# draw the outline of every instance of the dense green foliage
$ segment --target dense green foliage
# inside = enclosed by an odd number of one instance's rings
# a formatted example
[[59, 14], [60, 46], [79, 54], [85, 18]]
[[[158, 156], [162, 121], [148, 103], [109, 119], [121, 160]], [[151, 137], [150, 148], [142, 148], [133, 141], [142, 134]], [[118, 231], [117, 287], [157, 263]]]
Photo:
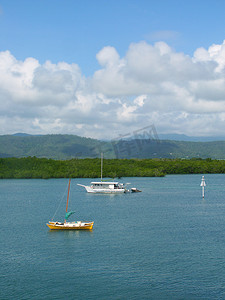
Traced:
[[[163, 176], [167, 174], [195, 174], [218, 173], [225, 173], [225, 160], [197, 159], [184, 160], [178, 159], [173, 160], [169, 159], [104, 159], [103, 176], [105, 178], [128, 177], [154, 177]], [[9, 178], [90, 178], [100, 178], [100, 159], [81, 159], [61, 160], [57, 160], [42, 158], [29, 157], [25, 158], [0, 158], [0, 179]]]
[[213, 159], [225, 159], [225, 141], [209, 142], [188, 142], [180, 141], [158, 140], [149, 138], [147, 139], [134, 139], [126, 140], [118, 139], [110, 141], [101, 141], [94, 139], [86, 138], [73, 135], [54, 135], [32, 136], [18, 136], [7, 135], [3, 136], [0, 136], [0, 157], [24, 157], [35, 156], [39, 158], [50, 158], [59, 160], [77, 158], [99, 158], [102, 151], [104, 154], [104, 158], [113, 159], [111, 158], [123, 159], [140, 158], [138, 159], [161, 158], [166, 158], [177, 159], [175, 158], [189, 159], [196, 157], [205, 159], [209, 157]]
[[53, 135], [31, 136], [24, 136], [2, 135], [0, 138], [0, 157], [22, 157], [35, 156], [40, 158], [42, 157], [56, 159], [68, 159], [77, 157], [81, 158], [90, 157], [90, 158], [99, 156], [99, 152], [98, 149], [102, 148], [103, 142], [93, 139], [81, 137], [74, 135]]

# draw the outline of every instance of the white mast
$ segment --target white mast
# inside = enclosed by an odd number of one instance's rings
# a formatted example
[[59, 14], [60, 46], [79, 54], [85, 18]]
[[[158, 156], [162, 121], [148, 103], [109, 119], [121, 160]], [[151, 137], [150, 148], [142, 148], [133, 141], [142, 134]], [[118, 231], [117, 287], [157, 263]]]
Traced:
[[101, 183], [102, 181], [102, 177], [103, 163], [103, 153], [101, 153]]
[[202, 196], [204, 199], [204, 188], [206, 185], [205, 180], [203, 175], [202, 177], [201, 184], [200, 185], [202, 188]]

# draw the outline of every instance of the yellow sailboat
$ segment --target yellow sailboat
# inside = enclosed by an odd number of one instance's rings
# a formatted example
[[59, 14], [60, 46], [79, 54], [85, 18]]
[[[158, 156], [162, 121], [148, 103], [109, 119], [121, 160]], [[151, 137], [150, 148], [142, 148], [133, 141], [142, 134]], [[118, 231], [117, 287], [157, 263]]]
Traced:
[[67, 219], [75, 212], [73, 211], [68, 212], [68, 207], [69, 197], [71, 178], [69, 181], [67, 198], [66, 213], [64, 222], [57, 222], [49, 221], [49, 223], [45, 224], [52, 230], [92, 230], [94, 222], [77, 221], [75, 222], [67, 222]]

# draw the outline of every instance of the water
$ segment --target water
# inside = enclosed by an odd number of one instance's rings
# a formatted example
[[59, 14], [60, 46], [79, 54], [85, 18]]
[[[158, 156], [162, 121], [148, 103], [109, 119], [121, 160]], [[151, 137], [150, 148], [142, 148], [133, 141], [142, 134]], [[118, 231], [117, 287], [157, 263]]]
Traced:
[[0, 223], [1, 227], [0, 244], [0, 299], [108, 299], [225, 299], [225, 179], [225, 175], [205, 175], [206, 180], [205, 199], [201, 198], [201, 175], [173, 175], [162, 178], [126, 178], [125, 181], [142, 190], [142, 193], [115, 195], [99, 195], [87, 194], [83, 188], [76, 185], [77, 183], [88, 184], [90, 179], [72, 179], [71, 186], [70, 209], [77, 211], [73, 218], [95, 222], [93, 231], [50, 231], [46, 225], [56, 211], [56, 220], [63, 220], [65, 210], [68, 179], [36, 180], [0, 180]]

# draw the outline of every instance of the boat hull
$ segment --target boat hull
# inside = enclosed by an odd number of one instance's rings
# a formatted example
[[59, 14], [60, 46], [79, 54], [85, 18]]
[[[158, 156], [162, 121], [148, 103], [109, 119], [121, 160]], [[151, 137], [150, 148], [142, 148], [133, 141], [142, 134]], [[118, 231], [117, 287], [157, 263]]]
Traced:
[[81, 222], [63, 223], [54, 222], [50, 222], [46, 224], [51, 230], [92, 230], [94, 222]]
[[90, 187], [86, 187], [86, 191], [89, 193], [96, 193], [100, 194], [98, 193], [105, 194], [120, 194], [125, 193], [125, 190], [123, 189], [111, 190], [113, 189], [93, 189]]
[[88, 193], [96, 193], [100, 194], [98, 193], [105, 194], [120, 194], [125, 193], [128, 191], [124, 188], [116, 188], [118, 189], [110, 188], [94, 188], [91, 186], [87, 186], [79, 184], [77, 185], [84, 187]]

